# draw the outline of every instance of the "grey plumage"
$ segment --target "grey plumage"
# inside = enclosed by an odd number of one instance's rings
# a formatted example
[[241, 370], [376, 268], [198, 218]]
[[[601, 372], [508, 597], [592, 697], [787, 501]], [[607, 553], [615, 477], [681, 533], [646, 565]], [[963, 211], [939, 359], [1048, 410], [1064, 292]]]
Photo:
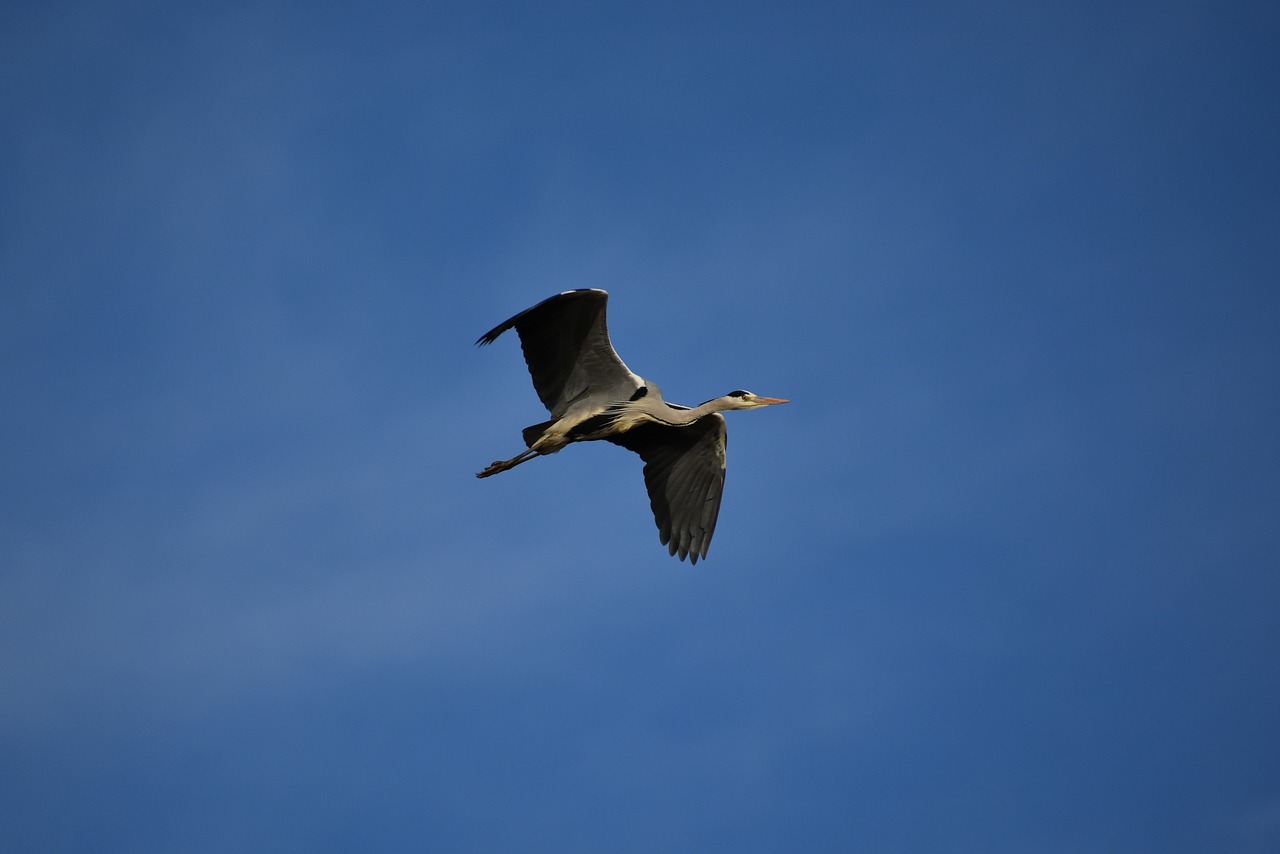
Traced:
[[527, 450], [509, 460], [496, 461], [476, 476], [484, 478], [512, 468], [535, 456], [555, 453], [574, 441], [606, 440], [637, 453], [645, 463], [644, 476], [660, 538], [671, 554], [694, 563], [706, 556], [717, 521], [725, 477], [726, 425], [719, 411], [754, 408], [788, 401], [738, 390], [691, 408], [665, 402], [657, 386], [632, 372], [618, 356], [610, 342], [606, 319], [607, 292], [595, 288], [562, 292], [496, 326], [477, 340], [477, 346], [489, 345], [507, 330], [516, 329], [536, 392], [553, 418], [523, 430]]
[[641, 425], [606, 440], [637, 453], [644, 462], [644, 478], [662, 544], [668, 546], [670, 553], [684, 559], [688, 554], [695, 565], [699, 556], [705, 558], [716, 526], [725, 482], [727, 433], [725, 418], [716, 412], [687, 426], [675, 427], [655, 424]]

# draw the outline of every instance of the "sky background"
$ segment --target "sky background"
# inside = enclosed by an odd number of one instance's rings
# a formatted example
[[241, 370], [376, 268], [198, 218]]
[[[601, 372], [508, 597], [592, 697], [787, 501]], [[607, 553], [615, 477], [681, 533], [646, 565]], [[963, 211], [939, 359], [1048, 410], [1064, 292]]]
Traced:
[[[109, 3], [17, 2], [0, 9], [0, 850], [19, 852], [482, 851], [1273, 852], [1280, 849], [1280, 62], [1280, 13], [1273, 2], [709, 3]], [[582, 445], [484, 482], [474, 472], [521, 449], [520, 428], [544, 419], [513, 336], [477, 351], [480, 333], [551, 294], [579, 286], [609, 289], [612, 339], [629, 366], [687, 405], [742, 387], [794, 403], [730, 416], [727, 491], [709, 560], [693, 568], [666, 556], [649, 511], [638, 458], [610, 445]]]

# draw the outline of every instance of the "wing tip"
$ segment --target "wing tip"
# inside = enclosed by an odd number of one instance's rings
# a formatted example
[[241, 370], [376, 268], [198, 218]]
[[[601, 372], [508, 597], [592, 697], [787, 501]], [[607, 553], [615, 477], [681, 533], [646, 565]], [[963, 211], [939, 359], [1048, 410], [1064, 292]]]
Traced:
[[475, 346], [479, 347], [491, 344], [506, 331], [512, 327], [512, 323], [509, 321], [492, 329], [478, 338], [475, 342]]
[[[707, 559], [715, 526], [713, 518], [711, 526], [703, 525], [694, 530], [677, 531], [671, 523], [664, 526], [658, 519], [659, 538], [662, 545], [667, 546], [669, 555], [677, 558], [682, 562], [688, 560], [691, 565], [696, 565], [699, 559]], [[659, 512], [655, 508], [655, 516]]]
[[517, 326], [518, 321], [537, 309], [566, 296], [577, 294], [595, 294], [607, 299], [609, 292], [598, 288], [583, 288], [566, 290], [546, 299], [534, 306], [521, 312], [483, 335], [475, 341], [475, 346], [485, 346], [492, 343], [506, 331]]

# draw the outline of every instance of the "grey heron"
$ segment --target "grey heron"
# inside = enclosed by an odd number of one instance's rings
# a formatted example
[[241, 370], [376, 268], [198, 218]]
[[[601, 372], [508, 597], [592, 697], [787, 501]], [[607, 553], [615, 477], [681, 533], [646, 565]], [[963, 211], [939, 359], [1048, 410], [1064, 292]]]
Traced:
[[721, 411], [753, 409], [789, 401], [779, 398], [762, 397], [740, 389], [690, 408], [664, 401], [658, 386], [629, 370], [610, 343], [606, 320], [607, 291], [581, 288], [556, 294], [500, 324], [476, 340], [477, 347], [490, 344], [511, 328], [517, 331], [535, 390], [552, 417], [522, 430], [526, 450], [511, 459], [496, 461], [477, 474], [480, 479], [504, 472], [536, 456], [551, 454], [574, 442], [605, 440], [637, 453], [644, 462], [644, 478], [661, 541], [671, 554], [694, 563], [706, 557], [718, 517], [725, 475], [726, 424]]

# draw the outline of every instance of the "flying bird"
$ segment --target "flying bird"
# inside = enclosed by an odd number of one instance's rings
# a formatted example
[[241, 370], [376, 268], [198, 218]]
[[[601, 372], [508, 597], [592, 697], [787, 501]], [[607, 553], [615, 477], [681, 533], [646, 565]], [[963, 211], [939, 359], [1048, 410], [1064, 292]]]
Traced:
[[671, 553], [694, 564], [706, 557], [718, 517], [725, 477], [726, 424], [721, 411], [753, 409], [789, 401], [736, 390], [692, 408], [664, 401], [657, 385], [631, 372], [612, 347], [606, 324], [607, 291], [583, 288], [557, 294], [498, 325], [475, 341], [478, 346], [489, 345], [509, 329], [516, 329], [535, 390], [552, 417], [522, 430], [526, 450], [511, 459], [496, 461], [477, 474], [480, 479], [504, 472], [536, 456], [556, 453], [572, 442], [605, 440], [637, 453], [644, 462], [644, 476], [661, 541]]

